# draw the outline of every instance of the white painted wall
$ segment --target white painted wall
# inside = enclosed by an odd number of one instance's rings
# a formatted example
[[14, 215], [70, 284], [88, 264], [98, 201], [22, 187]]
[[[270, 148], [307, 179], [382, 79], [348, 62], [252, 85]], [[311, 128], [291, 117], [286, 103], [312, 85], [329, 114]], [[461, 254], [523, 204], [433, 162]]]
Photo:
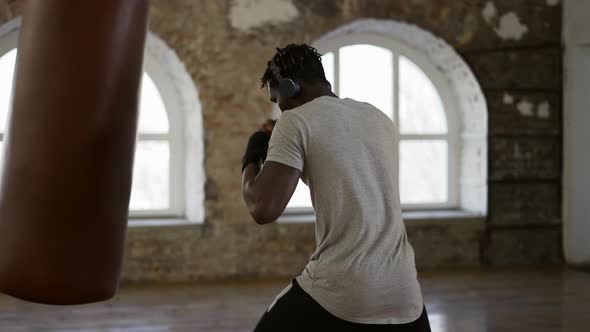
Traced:
[[566, 0], [564, 4], [564, 40], [565, 44], [564, 117], [564, 182], [563, 186], [564, 252], [567, 263], [573, 266], [579, 266], [590, 267], [590, 0]]

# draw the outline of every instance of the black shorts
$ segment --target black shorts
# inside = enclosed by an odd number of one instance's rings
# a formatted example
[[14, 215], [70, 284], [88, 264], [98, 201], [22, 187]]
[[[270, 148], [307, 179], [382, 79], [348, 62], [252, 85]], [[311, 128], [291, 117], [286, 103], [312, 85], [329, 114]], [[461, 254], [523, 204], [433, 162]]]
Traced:
[[267, 311], [263, 315], [255, 329], [254, 332], [281, 331], [302, 331], [306, 332], [319, 331], [379, 331], [402, 332], [429, 332], [431, 331], [426, 310], [424, 307], [422, 314], [416, 321], [405, 324], [367, 324], [355, 323], [343, 320], [331, 314], [318, 303], [298, 285], [297, 281], [294, 279], [290, 290], [286, 293]]

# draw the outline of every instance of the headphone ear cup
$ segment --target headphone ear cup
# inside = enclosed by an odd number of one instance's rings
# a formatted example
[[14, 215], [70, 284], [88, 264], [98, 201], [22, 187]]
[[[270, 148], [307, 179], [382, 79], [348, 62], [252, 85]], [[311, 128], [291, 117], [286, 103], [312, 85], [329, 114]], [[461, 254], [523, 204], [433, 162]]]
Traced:
[[279, 92], [282, 98], [293, 98], [297, 96], [300, 92], [301, 91], [301, 87], [299, 83], [298, 82], [288, 78], [284, 78], [279, 81]]

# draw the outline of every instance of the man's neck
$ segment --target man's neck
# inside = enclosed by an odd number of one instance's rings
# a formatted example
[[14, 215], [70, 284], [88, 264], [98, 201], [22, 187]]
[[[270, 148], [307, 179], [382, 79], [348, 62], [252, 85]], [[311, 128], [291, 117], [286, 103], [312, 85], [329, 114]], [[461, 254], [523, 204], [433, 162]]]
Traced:
[[308, 90], [308, 95], [302, 96], [305, 101], [305, 103], [309, 102], [317, 98], [324, 96], [326, 96], [338, 98], [339, 97], [335, 94], [329, 89], [326, 89], [322, 88], [324, 89], [320, 89], [309, 91]]

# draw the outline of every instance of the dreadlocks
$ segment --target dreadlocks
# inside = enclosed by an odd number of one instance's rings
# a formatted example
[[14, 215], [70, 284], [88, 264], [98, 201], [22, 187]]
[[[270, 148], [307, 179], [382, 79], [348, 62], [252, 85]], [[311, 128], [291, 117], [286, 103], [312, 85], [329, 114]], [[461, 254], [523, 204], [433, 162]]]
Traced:
[[261, 79], [263, 89], [268, 82], [277, 83], [277, 78], [272, 70], [273, 62], [278, 68], [281, 76], [285, 78], [299, 79], [310, 83], [321, 82], [326, 82], [324, 70], [321, 61], [321, 54], [314, 48], [306, 44], [290, 44], [283, 48], [277, 48], [277, 52], [272, 59], [267, 62], [267, 67]]

